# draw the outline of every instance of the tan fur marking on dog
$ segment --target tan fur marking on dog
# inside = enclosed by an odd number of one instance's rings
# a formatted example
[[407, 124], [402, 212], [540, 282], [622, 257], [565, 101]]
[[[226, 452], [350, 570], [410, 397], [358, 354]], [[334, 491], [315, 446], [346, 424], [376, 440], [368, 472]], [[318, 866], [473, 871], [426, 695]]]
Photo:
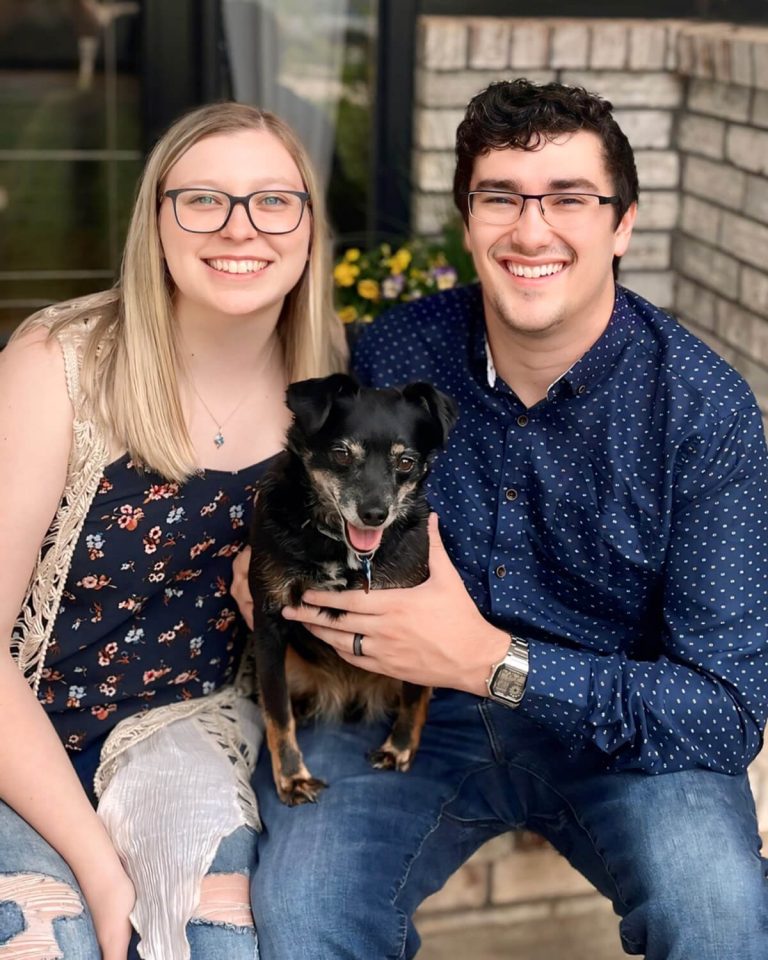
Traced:
[[323, 589], [330, 589], [334, 588], [345, 589], [347, 582], [344, 565], [340, 562], [329, 562], [321, 564], [321, 568], [327, 577], [323, 584]]
[[414, 712], [414, 718], [412, 730], [411, 745], [411, 749], [414, 754], [419, 745], [423, 729], [427, 719], [429, 704], [432, 692], [428, 687], [417, 703]]
[[424, 725], [426, 721], [431, 693], [430, 688], [425, 688], [423, 693], [412, 708], [412, 721], [410, 729], [410, 737], [407, 747], [398, 750], [393, 741], [394, 731], [382, 745], [380, 750], [390, 755], [394, 762], [395, 769], [406, 772], [410, 767], [419, 745]]
[[344, 444], [355, 460], [360, 461], [365, 460], [366, 452], [364, 445], [356, 441], [350, 440], [343, 440]]
[[[306, 766], [296, 739], [296, 729], [295, 718], [291, 712], [287, 727], [280, 729], [267, 715], [265, 724], [267, 741], [270, 754], [274, 780], [281, 799], [285, 800], [292, 795], [297, 784], [303, 781], [310, 782], [315, 780]], [[281, 764], [286, 745], [294, 751], [299, 761], [298, 770], [294, 773], [286, 775]]]
[[266, 557], [262, 563], [261, 576], [270, 602], [283, 606], [290, 604], [290, 589], [294, 580], [287, 578], [281, 565], [277, 564], [272, 558]]
[[[286, 743], [295, 746], [298, 751], [296, 740], [296, 727], [294, 715], [290, 714], [286, 728], [279, 728], [269, 716], [266, 717], [266, 733], [268, 745], [273, 761], [273, 770], [278, 778], [281, 773], [277, 766], [280, 749]], [[301, 775], [310, 776], [302, 762]]]
[[350, 705], [358, 705], [364, 709], [365, 720], [380, 719], [397, 705], [401, 687], [400, 682], [368, 672], [347, 664], [341, 659], [330, 669], [308, 663], [290, 646], [286, 653], [286, 674], [291, 695], [297, 698], [310, 697], [313, 703], [309, 716], [336, 722], [342, 719], [345, 711]]
[[396, 492], [396, 503], [398, 508], [404, 505], [411, 506], [408, 502], [417, 487], [419, 483], [419, 479], [417, 478], [412, 481], [405, 481], [399, 486]]
[[53, 926], [54, 920], [80, 916], [84, 911], [84, 906], [77, 892], [67, 883], [43, 874], [25, 874], [7, 875], [0, 877], [0, 902], [12, 902], [17, 904], [23, 915], [26, 928], [0, 947], [0, 960], [63, 960], [64, 955], [55, 937]]
[[309, 467], [308, 473], [312, 482], [313, 489], [319, 500], [327, 507], [337, 511], [337, 505], [342, 492], [342, 485], [338, 476], [328, 471], [317, 468]]
[[261, 576], [270, 604], [276, 607], [289, 606], [293, 604], [293, 593], [298, 582], [302, 592], [306, 589], [331, 589], [335, 586], [342, 587], [346, 586], [346, 579], [341, 578], [340, 573], [342, 569], [342, 564], [326, 564], [323, 568], [327, 574], [328, 579], [323, 581], [306, 579], [305, 583], [293, 576], [287, 576], [280, 565], [269, 559], [264, 559], [261, 570]]

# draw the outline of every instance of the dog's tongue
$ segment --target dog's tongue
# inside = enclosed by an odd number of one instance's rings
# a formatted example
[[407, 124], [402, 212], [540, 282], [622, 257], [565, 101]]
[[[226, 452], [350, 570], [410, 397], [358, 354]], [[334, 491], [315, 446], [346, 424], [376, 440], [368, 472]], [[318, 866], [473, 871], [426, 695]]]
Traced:
[[355, 551], [362, 554], [374, 552], [377, 549], [382, 539], [383, 531], [381, 528], [359, 528], [347, 522], [347, 535], [350, 544]]

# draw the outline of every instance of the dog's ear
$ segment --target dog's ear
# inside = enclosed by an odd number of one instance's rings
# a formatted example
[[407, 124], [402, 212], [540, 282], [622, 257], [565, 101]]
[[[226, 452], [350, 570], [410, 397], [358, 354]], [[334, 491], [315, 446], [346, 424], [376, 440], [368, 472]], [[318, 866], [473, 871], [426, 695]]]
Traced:
[[309, 379], [290, 384], [286, 393], [286, 404], [294, 415], [296, 425], [307, 436], [314, 434], [323, 426], [330, 412], [334, 400], [343, 396], [355, 396], [359, 391], [359, 385], [354, 378], [346, 374], [338, 373], [326, 377]]
[[454, 400], [449, 396], [443, 393], [427, 382], [414, 382], [402, 387], [402, 393], [405, 399], [411, 402], [419, 404], [426, 409], [431, 416], [438, 434], [435, 446], [443, 446], [458, 417], [458, 409]]

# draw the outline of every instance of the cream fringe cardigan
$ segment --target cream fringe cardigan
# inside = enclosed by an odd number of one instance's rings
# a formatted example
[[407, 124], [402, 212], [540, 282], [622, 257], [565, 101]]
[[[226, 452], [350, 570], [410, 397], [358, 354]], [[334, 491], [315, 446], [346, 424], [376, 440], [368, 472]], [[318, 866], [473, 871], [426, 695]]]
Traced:
[[[260, 829], [257, 804], [250, 782], [262, 733], [258, 712], [250, 697], [253, 686], [249, 664], [245, 662], [234, 684], [199, 698], [137, 713], [116, 725], [103, 746], [94, 785], [99, 801], [98, 810], [137, 890], [137, 903], [131, 918], [142, 939], [137, 952], [147, 960], [187, 960], [191, 956], [184, 929], [199, 902], [200, 884], [211, 864], [222, 838], [242, 825]], [[80, 371], [84, 345], [89, 332], [88, 318], [63, 327], [56, 335], [64, 356], [67, 390], [74, 409], [73, 440], [64, 490], [56, 514], [43, 542], [12, 637], [11, 651], [34, 692], [38, 692], [73, 553], [108, 459], [108, 444], [94, 422], [88, 418], [80, 388]], [[46, 308], [38, 321], [48, 327], [72, 308], [66, 304]]]

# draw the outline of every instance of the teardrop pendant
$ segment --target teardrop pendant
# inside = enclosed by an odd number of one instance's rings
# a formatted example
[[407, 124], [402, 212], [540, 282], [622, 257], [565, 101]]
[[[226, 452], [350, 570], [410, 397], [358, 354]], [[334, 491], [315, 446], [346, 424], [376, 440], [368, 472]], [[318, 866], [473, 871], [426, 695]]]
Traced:
[[220, 429], [213, 439], [213, 441], [216, 447], [219, 448], [225, 443], [225, 439]]

